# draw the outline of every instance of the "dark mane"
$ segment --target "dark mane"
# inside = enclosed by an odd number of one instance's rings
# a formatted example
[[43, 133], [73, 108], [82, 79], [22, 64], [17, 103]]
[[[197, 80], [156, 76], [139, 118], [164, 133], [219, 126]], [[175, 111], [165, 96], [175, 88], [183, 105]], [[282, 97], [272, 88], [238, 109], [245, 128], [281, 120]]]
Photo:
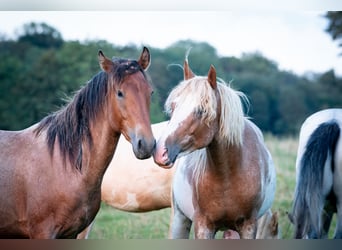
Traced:
[[136, 61], [123, 59], [114, 60], [115, 66], [113, 73], [113, 79], [108, 79], [110, 75], [104, 72], [100, 72], [93, 77], [88, 83], [77, 92], [73, 98], [65, 107], [41, 120], [36, 130], [36, 135], [39, 135], [43, 130], [47, 130], [47, 142], [50, 153], [52, 156], [54, 149], [54, 145], [57, 137], [59, 143], [59, 147], [65, 164], [67, 159], [80, 171], [82, 167], [82, 143], [85, 142], [91, 147], [93, 142], [90, 127], [90, 122], [96, 120], [96, 115], [102, 111], [107, 99], [107, 94], [113, 86], [110, 84], [120, 84], [123, 80], [125, 76], [140, 71], [145, 75], [144, 72]]

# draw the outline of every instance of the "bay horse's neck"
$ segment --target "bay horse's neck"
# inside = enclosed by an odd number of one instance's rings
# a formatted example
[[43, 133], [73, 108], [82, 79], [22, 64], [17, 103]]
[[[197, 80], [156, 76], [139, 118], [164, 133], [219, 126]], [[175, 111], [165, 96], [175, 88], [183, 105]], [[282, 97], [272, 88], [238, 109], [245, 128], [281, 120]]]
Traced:
[[[106, 119], [98, 119], [98, 121], [93, 122], [90, 127], [90, 130], [92, 137], [93, 142], [91, 146], [84, 144], [84, 149], [82, 169], [82, 174], [86, 178], [90, 185], [94, 184], [100, 187], [102, 180], [104, 174], [113, 156], [116, 149], [117, 144], [120, 137], [120, 131], [113, 128]], [[105, 116], [105, 114], [101, 114], [101, 116]]]

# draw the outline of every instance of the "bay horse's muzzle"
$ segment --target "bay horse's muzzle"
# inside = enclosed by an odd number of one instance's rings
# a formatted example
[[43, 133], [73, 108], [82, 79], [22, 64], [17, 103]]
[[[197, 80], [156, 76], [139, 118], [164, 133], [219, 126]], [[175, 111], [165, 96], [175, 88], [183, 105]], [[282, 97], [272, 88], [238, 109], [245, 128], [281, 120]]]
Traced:
[[135, 155], [138, 159], [146, 159], [150, 157], [151, 156], [156, 144], [156, 142], [154, 138], [152, 136], [152, 139], [147, 139], [143, 137], [138, 137], [132, 140], [133, 151]]

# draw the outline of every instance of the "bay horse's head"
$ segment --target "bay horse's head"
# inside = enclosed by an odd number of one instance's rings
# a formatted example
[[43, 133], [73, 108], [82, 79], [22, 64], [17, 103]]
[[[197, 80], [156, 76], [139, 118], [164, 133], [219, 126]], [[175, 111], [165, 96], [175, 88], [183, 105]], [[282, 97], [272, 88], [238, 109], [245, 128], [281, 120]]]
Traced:
[[166, 100], [165, 107], [166, 111], [170, 116], [170, 120], [164, 132], [156, 144], [156, 149], [154, 153], [154, 159], [157, 164], [166, 168], [170, 168], [180, 153], [189, 153], [197, 149], [205, 147], [211, 142], [219, 126], [218, 116], [219, 108], [219, 96], [217, 88], [216, 75], [215, 67], [211, 66], [207, 75], [203, 77], [194, 75], [188, 64], [187, 60], [184, 61], [184, 81], [174, 88]]
[[155, 140], [152, 133], [150, 121], [150, 101], [152, 89], [144, 73], [150, 65], [150, 52], [145, 46], [138, 60], [120, 59], [115, 59], [111, 60], [104, 56], [103, 52], [99, 50], [98, 57], [101, 68], [106, 72], [110, 87], [108, 91], [109, 99], [108, 117], [110, 125], [113, 130], [123, 134], [126, 139], [131, 142], [135, 156], [139, 159], [144, 159], [150, 157], [155, 145]]

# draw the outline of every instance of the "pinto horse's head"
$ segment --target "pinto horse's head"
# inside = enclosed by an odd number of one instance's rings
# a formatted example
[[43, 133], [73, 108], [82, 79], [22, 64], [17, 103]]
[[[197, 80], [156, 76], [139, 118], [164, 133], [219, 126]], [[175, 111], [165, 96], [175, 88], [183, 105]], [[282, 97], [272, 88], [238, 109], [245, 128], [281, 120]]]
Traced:
[[166, 111], [170, 116], [170, 120], [156, 145], [156, 149], [154, 153], [154, 159], [157, 164], [163, 167], [167, 168], [171, 167], [180, 153], [189, 153], [197, 149], [205, 147], [211, 142], [218, 128], [218, 122], [217, 115], [219, 106], [218, 101], [219, 101], [217, 88], [215, 67], [211, 66], [207, 76], [202, 77], [194, 75], [188, 65], [187, 61], [184, 62], [184, 81], [179, 84], [170, 94], [165, 104]]
[[139, 159], [144, 159], [150, 157], [155, 145], [155, 140], [152, 133], [150, 121], [150, 101], [152, 89], [146, 77], [144, 71], [150, 66], [150, 52], [145, 46], [138, 60], [120, 59], [115, 59], [111, 60], [104, 56], [101, 50], [98, 54], [99, 63], [101, 67], [107, 74], [110, 87], [108, 91], [109, 99], [109, 103], [108, 114], [111, 127], [116, 131], [123, 134], [126, 139], [131, 142], [135, 156]]

